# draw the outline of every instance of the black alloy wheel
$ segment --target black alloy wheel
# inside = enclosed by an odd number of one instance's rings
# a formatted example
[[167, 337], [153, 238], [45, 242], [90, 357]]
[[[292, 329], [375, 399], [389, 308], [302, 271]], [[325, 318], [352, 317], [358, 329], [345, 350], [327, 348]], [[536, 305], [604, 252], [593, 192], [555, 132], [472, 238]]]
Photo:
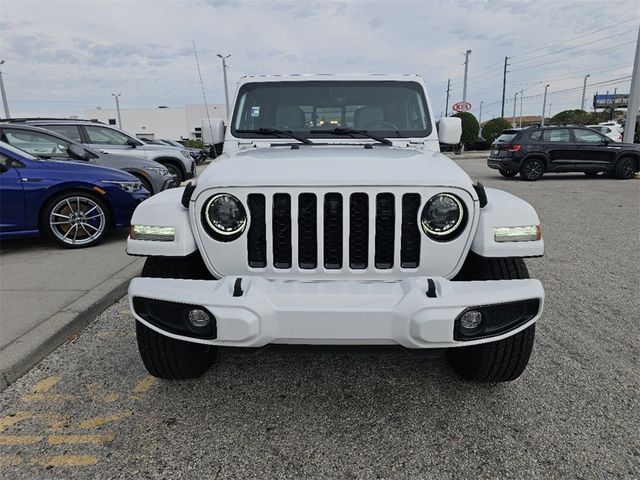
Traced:
[[635, 176], [636, 170], [636, 160], [628, 156], [624, 157], [618, 161], [614, 169], [614, 174], [616, 178], [621, 179], [629, 179]]
[[522, 180], [529, 181], [536, 181], [540, 179], [543, 175], [545, 170], [543, 161], [537, 158], [535, 158], [526, 160], [521, 167], [520, 172], [520, 176]]

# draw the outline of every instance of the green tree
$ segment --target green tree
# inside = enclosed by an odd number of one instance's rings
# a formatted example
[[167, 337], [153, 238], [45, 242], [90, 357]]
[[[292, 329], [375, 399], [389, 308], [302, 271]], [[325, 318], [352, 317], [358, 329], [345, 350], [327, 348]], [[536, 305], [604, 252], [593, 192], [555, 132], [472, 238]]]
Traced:
[[590, 124], [595, 121], [594, 115], [583, 110], [579, 109], [575, 109], [571, 110], [566, 110], [558, 113], [552, 117], [549, 121], [549, 123], [556, 124], [565, 124], [586, 125]]
[[466, 146], [477, 142], [480, 128], [477, 120], [471, 113], [467, 112], [459, 112], [452, 116], [461, 118], [462, 128], [461, 144]]
[[482, 129], [482, 137], [489, 145], [493, 143], [503, 131], [512, 128], [512, 124], [503, 118], [494, 118], [486, 123]]

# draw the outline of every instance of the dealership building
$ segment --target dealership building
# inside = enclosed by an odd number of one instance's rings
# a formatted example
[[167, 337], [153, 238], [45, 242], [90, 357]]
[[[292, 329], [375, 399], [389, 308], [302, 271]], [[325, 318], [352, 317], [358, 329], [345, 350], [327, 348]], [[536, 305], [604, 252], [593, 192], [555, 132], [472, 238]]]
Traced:
[[[208, 125], [206, 109], [203, 105], [190, 105], [183, 107], [159, 106], [155, 108], [120, 108], [120, 114], [123, 125], [118, 125], [118, 114], [116, 109], [97, 108], [85, 110], [85, 118], [95, 120], [111, 125], [117, 126], [130, 133], [140, 138], [181, 140], [202, 138], [202, 128]], [[208, 105], [209, 114], [211, 118], [226, 118], [226, 109], [224, 104]]]

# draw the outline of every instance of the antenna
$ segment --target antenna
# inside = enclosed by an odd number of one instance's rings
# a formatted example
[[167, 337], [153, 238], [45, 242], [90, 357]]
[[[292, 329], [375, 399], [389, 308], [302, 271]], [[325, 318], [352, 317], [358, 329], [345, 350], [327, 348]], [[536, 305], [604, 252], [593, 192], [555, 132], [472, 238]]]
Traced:
[[[194, 40], [192, 41], [193, 45], [194, 55], [202, 92], [204, 103], [206, 113], [212, 142], [214, 139], [213, 131], [206, 96], [205, 89], [201, 73], [201, 70], [199, 62], [197, 53], [196, 44]], [[213, 151], [213, 157], [216, 158], [216, 148], [214, 143], [212, 151]]]

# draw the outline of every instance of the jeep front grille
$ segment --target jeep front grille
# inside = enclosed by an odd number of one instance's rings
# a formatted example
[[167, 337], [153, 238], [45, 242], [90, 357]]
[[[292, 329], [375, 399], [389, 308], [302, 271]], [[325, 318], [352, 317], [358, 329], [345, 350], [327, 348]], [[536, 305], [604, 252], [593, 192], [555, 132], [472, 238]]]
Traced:
[[[275, 193], [269, 200], [262, 194], [251, 193], [246, 197], [250, 216], [250, 226], [247, 236], [247, 256], [249, 268], [267, 268], [269, 249], [272, 253], [272, 266], [276, 269], [292, 269], [292, 262], [297, 259], [297, 267], [302, 270], [313, 270], [321, 266], [328, 270], [341, 270], [347, 268], [355, 271], [368, 269], [372, 263], [376, 270], [388, 270], [393, 268], [397, 249], [400, 248], [400, 267], [408, 269], [418, 268], [420, 264], [421, 233], [417, 222], [422, 198], [419, 193], [406, 193], [396, 200], [396, 194], [385, 192], [374, 194], [355, 192], [347, 194], [330, 192], [325, 194], [303, 193], [292, 195], [285, 193]], [[271, 224], [271, 230], [266, 228], [267, 223]], [[272, 234], [267, 238], [268, 230]]]

